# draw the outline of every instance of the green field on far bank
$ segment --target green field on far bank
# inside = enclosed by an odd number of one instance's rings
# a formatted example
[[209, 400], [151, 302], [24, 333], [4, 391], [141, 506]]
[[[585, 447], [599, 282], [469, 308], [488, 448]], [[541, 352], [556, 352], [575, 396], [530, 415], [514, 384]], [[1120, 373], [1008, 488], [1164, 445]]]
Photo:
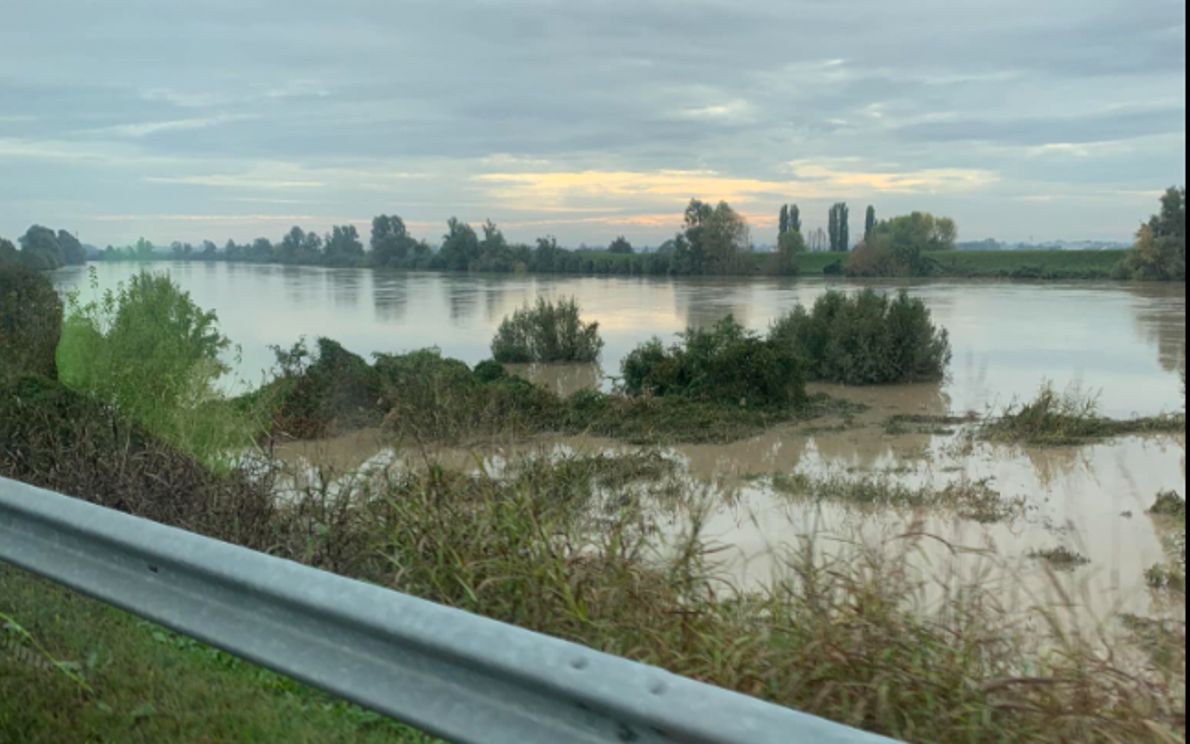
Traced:
[[[1049, 279], [1113, 279], [1113, 271], [1127, 255], [1127, 250], [1030, 250], [1008, 251], [938, 251], [925, 253], [925, 258], [931, 262], [933, 270], [930, 276], [943, 277]], [[796, 257], [798, 275], [805, 276], [844, 273], [849, 254], [818, 252], [801, 254]]]

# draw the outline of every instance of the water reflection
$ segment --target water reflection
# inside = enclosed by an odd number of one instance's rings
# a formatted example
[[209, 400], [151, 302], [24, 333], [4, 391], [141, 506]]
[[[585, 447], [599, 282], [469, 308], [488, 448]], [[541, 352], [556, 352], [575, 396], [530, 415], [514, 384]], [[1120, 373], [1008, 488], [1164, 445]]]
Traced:
[[404, 272], [375, 272], [373, 280], [372, 292], [376, 318], [388, 322], [399, 322], [404, 318], [409, 299], [410, 274]]
[[362, 286], [365, 281], [370, 282], [371, 278], [370, 273], [366, 276], [357, 270], [334, 269], [326, 272], [324, 280], [329, 287], [332, 302], [337, 310], [349, 311], [358, 305]]
[[449, 309], [449, 317], [454, 325], [466, 325], [465, 321], [471, 320], [475, 315], [477, 307], [478, 291], [474, 284], [470, 282], [459, 281], [450, 283], [446, 286], [446, 292]]
[[675, 309], [678, 315], [685, 319], [685, 326], [700, 328], [712, 326], [727, 315], [732, 315], [737, 323], [748, 327], [750, 318], [750, 306], [748, 294], [749, 285], [721, 280], [702, 280], [679, 287], [674, 293]]
[[1136, 327], [1140, 335], [1156, 347], [1158, 362], [1165, 371], [1178, 374], [1184, 373], [1186, 368], [1185, 287], [1180, 284], [1165, 284], [1145, 283], [1129, 285], [1128, 290], [1134, 299], [1133, 307]]

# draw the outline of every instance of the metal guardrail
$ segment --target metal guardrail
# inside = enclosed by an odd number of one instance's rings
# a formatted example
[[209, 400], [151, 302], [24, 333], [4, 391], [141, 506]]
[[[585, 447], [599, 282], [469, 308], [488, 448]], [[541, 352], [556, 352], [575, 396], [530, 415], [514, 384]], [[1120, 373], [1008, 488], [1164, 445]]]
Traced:
[[816, 742], [886, 742], [890, 740], [578, 645], [139, 518], [0, 477], [0, 559], [448, 740], [467, 742]]

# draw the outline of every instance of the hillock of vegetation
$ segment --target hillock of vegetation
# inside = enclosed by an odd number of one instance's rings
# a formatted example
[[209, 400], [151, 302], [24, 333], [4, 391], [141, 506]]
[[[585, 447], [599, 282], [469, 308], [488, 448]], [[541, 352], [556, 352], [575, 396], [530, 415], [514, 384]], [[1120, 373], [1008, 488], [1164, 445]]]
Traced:
[[274, 432], [298, 438], [312, 438], [328, 435], [343, 427], [356, 427], [378, 424], [383, 415], [380, 376], [364, 359], [344, 349], [339, 343], [327, 338], [318, 338], [316, 352], [309, 350], [304, 340], [300, 340], [288, 349], [273, 346], [277, 362], [277, 378], [260, 391], [241, 398], [241, 402], [258, 402], [270, 408]]
[[766, 408], [798, 406], [806, 401], [801, 365], [792, 349], [759, 336], [743, 328], [730, 315], [708, 329], [690, 328], [681, 335], [680, 342], [667, 347], [656, 338], [634, 349], [622, 362], [623, 389], [630, 395], [679, 396], [693, 400], [718, 402], [741, 407]]
[[799, 306], [778, 320], [769, 331], [769, 340], [777, 347], [790, 350], [801, 363], [806, 379], [858, 385], [935, 381], [943, 378], [952, 356], [947, 331], [936, 327], [924, 303], [902, 291], [893, 298], [867, 289], [852, 295], [831, 291], [820, 297], [809, 311]]
[[511, 316], [503, 319], [491, 343], [492, 358], [502, 363], [596, 362], [604, 343], [599, 335], [597, 322], [586, 323], [582, 321], [579, 307], [572, 297], [555, 301], [539, 298], [535, 305], [517, 309]]

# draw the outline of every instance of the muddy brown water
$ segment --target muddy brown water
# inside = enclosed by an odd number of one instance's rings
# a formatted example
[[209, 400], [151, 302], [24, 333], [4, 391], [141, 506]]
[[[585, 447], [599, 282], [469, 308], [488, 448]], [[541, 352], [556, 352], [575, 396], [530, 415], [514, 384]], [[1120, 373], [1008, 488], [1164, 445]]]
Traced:
[[[846, 428], [830, 421], [775, 427], [754, 437], [726, 444], [663, 446], [693, 487], [711, 489], [719, 496], [704, 535], [730, 548], [718, 554], [719, 567], [731, 582], [757, 588], [781, 573], [782, 553], [812, 534], [824, 545], [892, 541], [909, 530], [932, 535], [920, 541], [919, 561], [941, 577], [980, 576], [982, 581], [1000, 581], [1010, 601], [1071, 604], [1079, 616], [1100, 620], [1122, 611], [1184, 618], [1184, 608], [1145, 587], [1143, 571], [1164, 559], [1164, 526], [1145, 513], [1158, 490], [1172, 489], [1185, 496], [1185, 436], [1126, 437], [1082, 447], [1038, 448], [971, 442], [962, 427], [943, 433], [887, 433], [880, 424], [891, 414], [981, 414], [1016, 399], [1030, 398], [1043, 380], [1098, 393], [1103, 414], [1118, 417], [1182, 410], [1185, 361], [1185, 288], [1182, 284], [1030, 283], [943, 280], [858, 282], [815, 279], [688, 280], [490, 276], [271, 266], [159, 263], [199, 304], [217, 311], [222, 329], [243, 351], [231, 388], [257, 384], [273, 360], [268, 346], [326, 334], [363, 356], [432, 346], [472, 364], [488, 356], [489, 340], [503, 316], [537, 296], [575, 296], [588, 319], [598, 320], [605, 343], [602, 365], [525, 366], [513, 371], [562, 394], [609, 384], [626, 352], [651, 336], [670, 338], [689, 324], [708, 324], [728, 313], [759, 331], [797, 303], [808, 304], [830, 288], [904, 289], [923, 299], [951, 336], [955, 357], [942, 384], [854, 388], [815, 386], [819, 390], [870, 406]], [[769, 487], [770, 476], [795, 473], [886, 478], [913, 485], [985, 480], [1006, 498], [1021, 498], [1031, 507], [1023, 518], [985, 526], [947, 514], [858, 509], [795, 500]], [[285, 444], [281, 454], [292, 461], [324, 463], [341, 471], [400, 458], [381, 432], [363, 430], [325, 441]], [[563, 437], [502, 444], [444, 454], [462, 464], [497, 463], [523, 450], [597, 453], [625, 449], [617, 442], [588, 437]], [[1068, 547], [1091, 559], [1084, 567], [1051, 576], [1028, 552], [1058, 546]], [[110, 288], [139, 269], [131, 264], [96, 265], [99, 289]], [[62, 290], [87, 287], [86, 271], [67, 268], [54, 274]]]

